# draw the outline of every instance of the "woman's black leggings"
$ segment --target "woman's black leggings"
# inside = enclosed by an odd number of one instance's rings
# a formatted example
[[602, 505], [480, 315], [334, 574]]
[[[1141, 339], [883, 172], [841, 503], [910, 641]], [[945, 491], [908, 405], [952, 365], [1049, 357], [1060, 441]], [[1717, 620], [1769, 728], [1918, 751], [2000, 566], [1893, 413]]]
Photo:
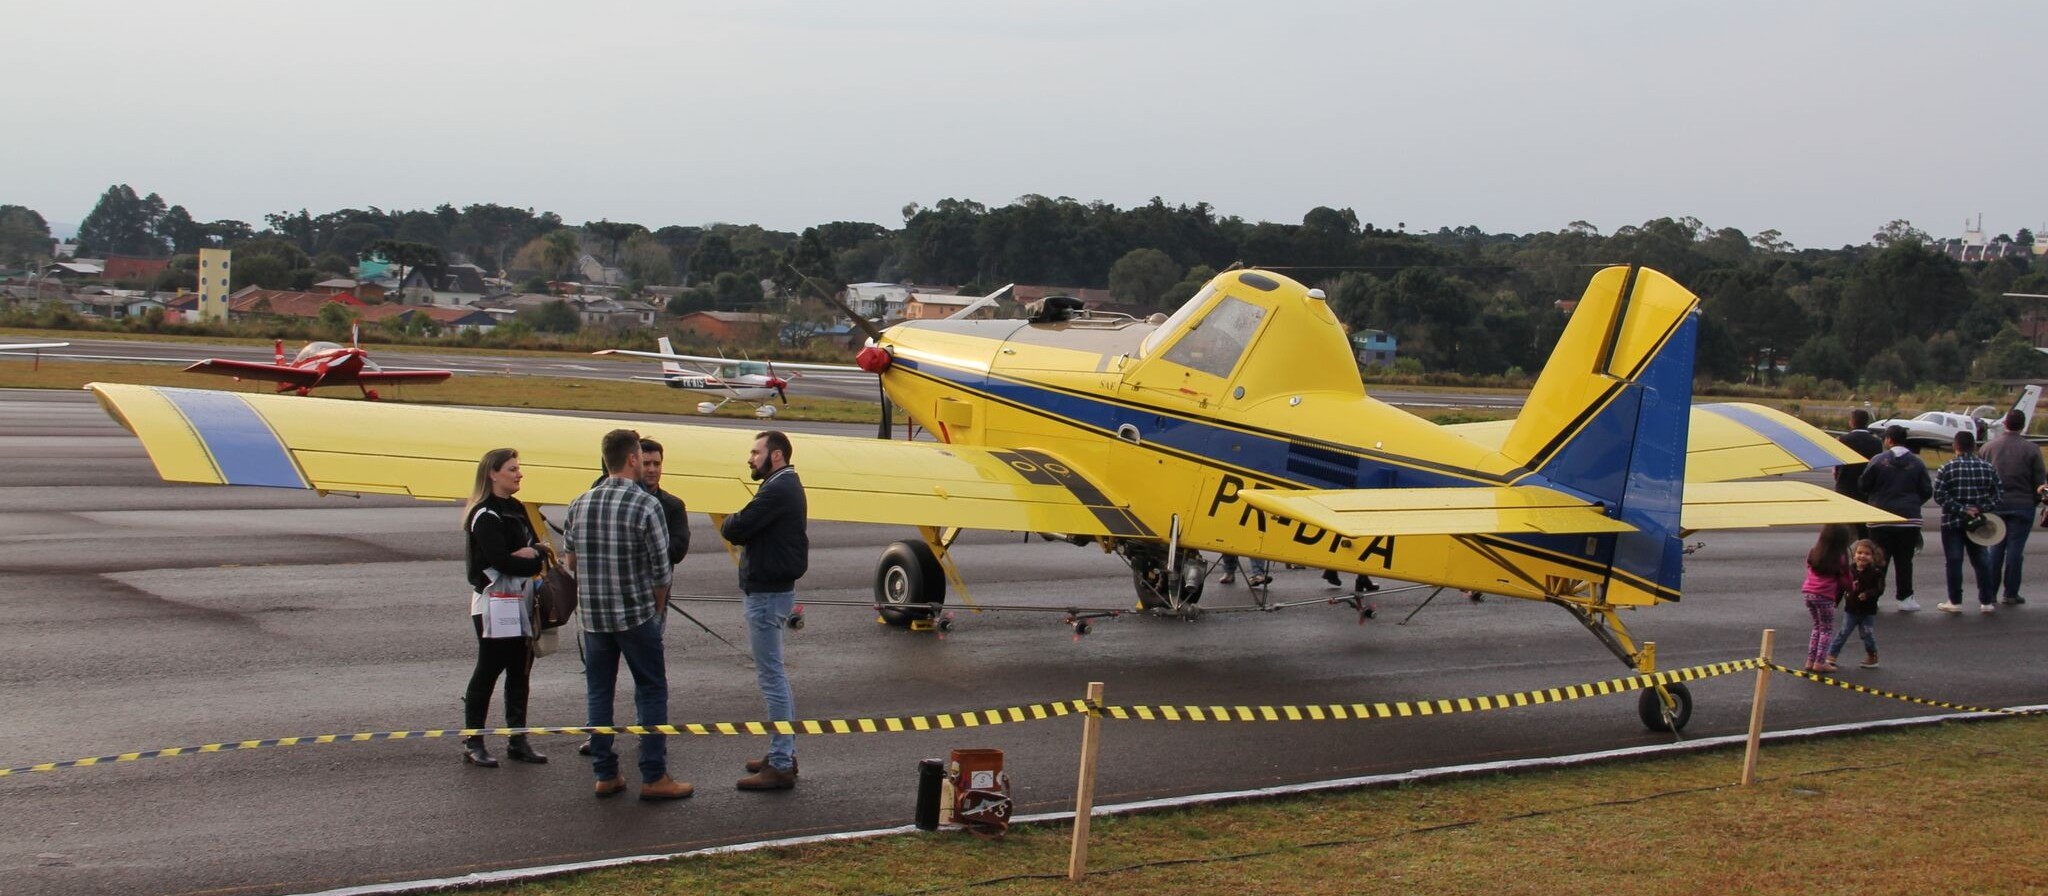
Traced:
[[465, 694], [464, 728], [481, 728], [485, 725], [492, 692], [500, 673], [505, 674], [505, 720], [507, 727], [525, 727], [527, 720], [529, 678], [532, 656], [528, 640], [524, 638], [482, 638], [482, 616], [472, 615], [472, 622], [478, 636], [478, 650], [476, 664]]

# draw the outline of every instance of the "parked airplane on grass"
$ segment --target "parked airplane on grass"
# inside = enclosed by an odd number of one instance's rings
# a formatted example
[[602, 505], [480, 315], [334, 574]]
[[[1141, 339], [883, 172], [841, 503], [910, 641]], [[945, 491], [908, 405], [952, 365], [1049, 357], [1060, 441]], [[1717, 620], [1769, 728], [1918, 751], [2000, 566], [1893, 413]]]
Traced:
[[265, 364], [228, 359], [205, 359], [184, 369], [188, 372], [233, 376], [236, 380], [251, 379], [276, 382], [279, 393], [295, 391], [302, 397], [317, 387], [353, 385], [358, 387], [366, 399], [377, 400], [381, 397], [371, 386], [442, 382], [452, 376], [452, 371], [424, 369], [384, 370], [369, 359], [368, 352], [359, 346], [359, 335], [352, 330], [351, 346], [345, 347], [331, 342], [317, 341], [308, 343], [290, 362], [286, 361], [281, 339], [276, 342], [273, 364]]
[[[1047, 301], [1030, 320], [908, 321], [870, 332], [858, 364], [938, 442], [802, 435], [795, 441], [812, 519], [915, 526], [922, 537], [889, 545], [876, 568], [876, 606], [897, 626], [937, 618], [949, 584], [963, 583], [949, 550], [961, 528], [1053, 533], [1126, 559], [1142, 606], [1193, 617], [1212, 555], [1226, 553], [1547, 602], [1568, 611], [1633, 671], [1652, 672], [1656, 660], [1629, 636], [1619, 611], [1680, 599], [1685, 535], [1695, 530], [1893, 521], [1897, 518], [1807, 482], [1734, 480], [1825, 468], [1860, 459], [1833, 439], [1788, 415], [1753, 404], [1691, 404], [1698, 299], [1654, 270], [1616, 267], [1595, 274], [1518, 419], [1443, 427], [1367, 396], [1343, 328], [1319, 291], [1267, 270], [1226, 270], [1161, 323], [1081, 311], [1077, 301]], [[526, 501], [563, 505], [589, 485], [594, 445], [615, 422], [467, 409], [284, 400], [280, 397], [93, 383], [102, 406], [140, 438], [166, 480], [400, 494], [452, 501], [468, 496], [477, 457], [500, 445], [521, 450]], [[670, 453], [663, 486], [720, 522], [756, 489], [740, 461], [753, 441], [747, 430], [684, 424], [633, 424], [642, 434], [690, 449]], [[1648, 689], [1638, 710], [1651, 728], [1682, 728], [1692, 708], [1683, 684]]]
[[[2002, 431], [2004, 415], [1988, 404], [1966, 412], [1929, 411], [1910, 418], [1893, 418], [1874, 422], [1870, 428], [1880, 433], [1888, 426], [1895, 424], [1905, 426], [1908, 433], [1908, 445], [1914, 449], [1950, 447], [1957, 432], [1970, 431], [1980, 444], [1990, 436]], [[2010, 410], [2022, 411], [2031, 430], [2043, 389], [2041, 385], [2029, 384], [2023, 388]]]
[[[789, 380], [777, 375], [777, 368], [792, 372], [791, 378], [801, 377], [803, 371], [829, 371], [847, 373], [863, 373], [857, 366], [742, 360], [675, 353], [669, 337], [658, 338], [659, 352], [611, 349], [594, 352], [599, 355], [616, 355], [654, 359], [662, 362], [660, 376], [636, 376], [632, 379], [660, 382], [670, 387], [716, 397], [717, 401], [704, 400], [696, 406], [699, 414], [712, 414], [732, 400], [765, 402], [770, 396], [780, 398], [786, 406]], [[775, 406], [764, 403], [755, 410], [758, 417], [774, 417]]]

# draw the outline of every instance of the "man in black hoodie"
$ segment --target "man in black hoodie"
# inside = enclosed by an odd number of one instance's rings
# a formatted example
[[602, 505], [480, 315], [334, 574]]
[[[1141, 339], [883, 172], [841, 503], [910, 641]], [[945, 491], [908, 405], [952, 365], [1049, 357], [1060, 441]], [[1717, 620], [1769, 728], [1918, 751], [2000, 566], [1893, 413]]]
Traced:
[[[808, 565], [807, 506], [805, 492], [794, 468], [788, 464], [793, 450], [787, 436], [777, 430], [758, 433], [747, 462], [753, 479], [763, 482], [749, 503], [724, 521], [720, 533], [727, 542], [742, 546], [739, 576], [758, 682], [772, 721], [794, 720], [793, 696], [783, 667], [783, 630], [795, 606], [795, 582], [805, 574]], [[750, 774], [737, 782], [739, 790], [790, 789], [796, 785], [797, 767], [792, 734], [772, 734], [768, 755], [745, 764]]]
[[1917, 612], [1922, 608], [1914, 597], [1912, 557], [1922, 545], [1923, 506], [1934, 494], [1927, 466], [1907, 448], [1908, 431], [1903, 425], [1894, 424], [1886, 427], [1882, 451], [1872, 458], [1859, 478], [1866, 502], [1876, 508], [1905, 518], [1901, 523], [1868, 526], [1869, 535], [1890, 560], [1896, 579], [1895, 595], [1901, 612]]

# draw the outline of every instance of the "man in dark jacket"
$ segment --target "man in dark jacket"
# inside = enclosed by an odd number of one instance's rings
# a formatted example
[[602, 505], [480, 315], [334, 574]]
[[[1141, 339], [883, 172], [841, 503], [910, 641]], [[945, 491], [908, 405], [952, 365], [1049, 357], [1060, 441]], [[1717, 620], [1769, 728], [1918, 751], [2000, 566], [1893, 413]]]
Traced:
[[688, 526], [686, 505], [680, 498], [663, 490], [660, 485], [664, 447], [655, 440], [642, 438], [640, 442], [641, 456], [641, 472], [638, 480], [641, 486], [658, 500], [662, 507], [668, 530], [667, 558], [671, 566], [679, 564], [688, 552], [690, 535]]
[[1913, 596], [1912, 556], [1922, 545], [1922, 507], [1933, 495], [1931, 478], [1925, 464], [1906, 447], [1908, 432], [1904, 426], [1896, 424], [1886, 427], [1882, 451], [1869, 462], [1858, 480], [1867, 504], [1905, 519], [1902, 523], [1868, 526], [1869, 536], [1890, 558], [1896, 581], [1895, 595], [1901, 612], [1917, 612], [1922, 608]]
[[[1838, 438], [1841, 443], [1865, 459], [1864, 463], [1838, 465], [1834, 470], [1835, 489], [1839, 494], [1867, 503], [1867, 497], [1860, 484], [1861, 475], [1868, 466], [1867, 461], [1883, 450], [1880, 438], [1870, 431], [1871, 415], [1867, 409], [1857, 408], [1851, 412], [1851, 429]], [[1859, 537], [1868, 537], [1867, 528], [1859, 523], [1857, 527]]]
[[[805, 491], [790, 461], [792, 447], [786, 435], [778, 431], [759, 432], [747, 460], [753, 479], [763, 482], [749, 503], [724, 521], [720, 533], [728, 543], [743, 546], [739, 575], [757, 678], [771, 721], [794, 720], [793, 698], [783, 665], [783, 630], [795, 607], [795, 582], [805, 574], [808, 565], [807, 506]], [[746, 763], [750, 774], [737, 782], [739, 790], [770, 790], [794, 788], [798, 773], [792, 734], [774, 734], [766, 757]]]

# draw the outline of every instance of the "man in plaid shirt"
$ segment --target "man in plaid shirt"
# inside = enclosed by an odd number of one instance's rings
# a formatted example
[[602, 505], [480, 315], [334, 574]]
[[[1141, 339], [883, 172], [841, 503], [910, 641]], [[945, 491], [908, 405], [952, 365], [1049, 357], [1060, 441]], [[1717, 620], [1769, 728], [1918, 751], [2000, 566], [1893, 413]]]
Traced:
[[[637, 725], [650, 726], [669, 722], [662, 625], [671, 583], [665, 515], [660, 503], [637, 483], [640, 470], [640, 437], [632, 430], [615, 430], [604, 435], [602, 452], [608, 476], [570, 504], [564, 535], [569, 568], [578, 575], [578, 600], [583, 626], [588, 724], [594, 727], [612, 726], [618, 662], [623, 657], [634, 679]], [[667, 775], [665, 735], [641, 735], [639, 757], [643, 800], [678, 799], [690, 796], [694, 788]], [[596, 797], [612, 797], [625, 789], [611, 735], [595, 734], [591, 741]]]
[[1947, 601], [1935, 607], [1946, 613], [1961, 613], [1962, 561], [1967, 556], [1974, 573], [1981, 613], [1994, 613], [1996, 582], [1989, 567], [1986, 548], [1970, 539], [1967, 533], [1977, 520], [1995, 509], [2001, 498], [2001, 478], [1992, 465], [1975, 455], [1976, 441], [1974, 434], [1964, 430], [1954, 435], [1955, 458], [1942, 466], [1933, 478], [1933, 498], [1942, 510], [1941, 535], [1945, 559]]

